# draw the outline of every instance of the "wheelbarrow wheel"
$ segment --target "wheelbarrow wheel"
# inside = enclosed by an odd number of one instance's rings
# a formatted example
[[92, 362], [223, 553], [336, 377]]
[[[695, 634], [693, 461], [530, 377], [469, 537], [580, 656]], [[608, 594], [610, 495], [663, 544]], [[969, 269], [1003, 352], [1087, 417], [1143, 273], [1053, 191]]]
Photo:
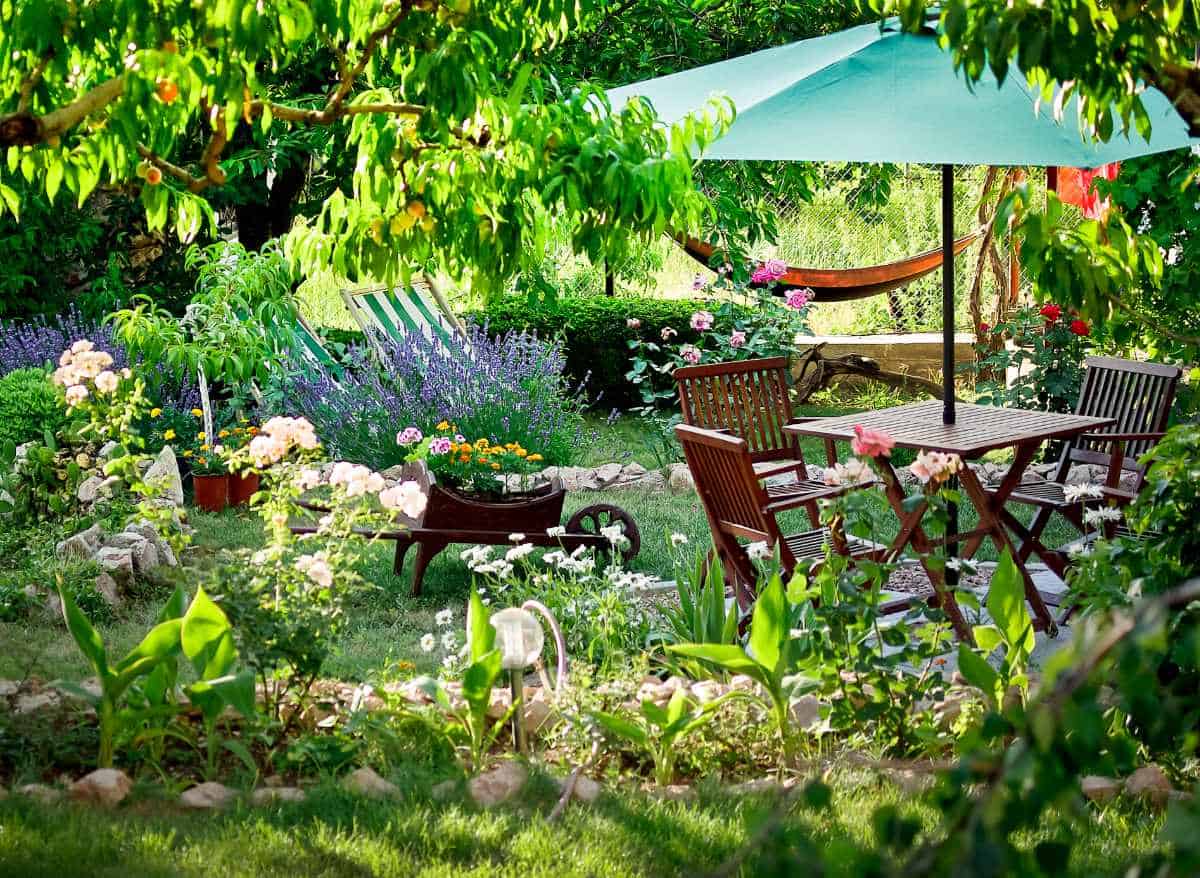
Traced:
[[636, 523], [630, 514], [620, 507], [610, 504], [594, 504], [578, 510], [568, 521], [566, 528], [568, 534], [583, 534], [600, 536], [604, 528], [620, 526], [627, 543], [618, 550], [622, 561], [627, 563], [637, 556], [640, 550], [640, 533]]

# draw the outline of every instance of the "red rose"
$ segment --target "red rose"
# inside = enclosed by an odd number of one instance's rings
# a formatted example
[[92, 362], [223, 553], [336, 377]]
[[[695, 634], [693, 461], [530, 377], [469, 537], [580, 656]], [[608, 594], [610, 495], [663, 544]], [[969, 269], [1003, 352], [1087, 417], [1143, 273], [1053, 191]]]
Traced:
[[1086, 321], [1079, 319], [1074, 319], [1070, 325], [1070, 331], [1078, 336], [1085, 337], [1090, 336], [1090, 327]]
[[1040, 310], [1040, 314], [1049, 322], [1055, 322], [1061, 317], [1062, 311], [1061, 306], [1054, 304], [1045, 304]]
[[981, 323], [979, 329], [979, 335], [983, 336], [988, 334], [991, 329], [988, 323]]

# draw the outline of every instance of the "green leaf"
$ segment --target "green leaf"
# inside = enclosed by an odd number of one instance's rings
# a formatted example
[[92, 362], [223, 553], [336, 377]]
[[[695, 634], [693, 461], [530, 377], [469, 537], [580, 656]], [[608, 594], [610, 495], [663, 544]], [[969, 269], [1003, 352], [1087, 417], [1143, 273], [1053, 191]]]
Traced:
[[1011, 648], [1028, 654], [1032, 652], [1036, 643], [1031, 618], [1025, 604], [1024, 580], [1010, 552], [1006, 549], [998, 563], [991, 581], [986, 603], [989, 613]]
[[968, 682], [980, 689], [990, 697], [994, 697], [998, 678], [997, 672], [977, 653], [967, 643], [959, 643], [958, 660], [959, 669]]
[[58, 584], [58, 591], [66, 624], [76, 644], [103, 683], [110, 674], [105, 647], [102, 639], [87, 618], [64, 589], [61, 580]]
[[492, 650], [494, 646], [496, 633], [495, 628], [490, 624], [488, 612], [476, 590], [472, 588], [468, 604], [466, 625], [471, 661], [478, 662], [481, 658]]
[[724, 644], [679, 644], [667, 646], [668, 651], [678, 654], [709, 661], [735, 673], [744, 673], [762, 682], [769, 671], [745, 653], [740, 646]]
[[227, 738], [222, 741], [221, 746], [238, 758], [251, 773], [258, 773], [258, 768], [250, 751], [244, 744], [235, 739], [229, 739]]
[[612, 714], [600, 712], [592, 712], [592, 716], [601, 726], [614, 735], [627, 740], [641, 747], [646, 747], [648, 743], [647, 732], [634, 723], [622, 717]]
[[182, 620], [181, 637], [182, 649], [201, 679], [209, 679], [226, 675], [236, 659], [236, 652], [228, 619], [222, 610], [210, 599], [201, 586], [197, 592]]
[[156, 625], [145, 637], [115, 668], [121, 676], [129, 675], [130, 680], [147, 672], [152, 665], [169, 657], [178, 651], [180, 643], [180, 632], [183, 620], [173, 619]]
[[752, 617], [748, 651], [758, 663], [768, 670], [774, 670], [779, 663], [784, 644], [788, 633], [788, 616], [786, 596], [780, 575], [776, 573], [767, 586], [759, 595], [755, 604]]
[[236, 674], [230, 675], [207, 681], [215, 692], [219, 695], [223, 702], [231, 706], [246, 718], [250, 718], [254, 716], [257, 710], [254, 672], [248, 670], [244, 670]]
[[186, 593], [182, 585], [178, 585], [175, 590], [162, 609], [159, 614], [156, 621], [160, 623], [175, 619], [181, 618], [185, 612], [186, 604]]
[[77, 684], [66, 681], [59, 680], [48, 684], [53, 688], [57, 689], [72, 696], [80, 699], [93, 707], [97, 707], [101, 701], [101, 697]]
[[485, 709], [490, 700], [491, 692], [496, 680], [500, 674], [502, 657], [499, 650], [492, 650], [468, 666], [463, 676], [462, 687], [463, 699], [475, 710], [481, 704]]

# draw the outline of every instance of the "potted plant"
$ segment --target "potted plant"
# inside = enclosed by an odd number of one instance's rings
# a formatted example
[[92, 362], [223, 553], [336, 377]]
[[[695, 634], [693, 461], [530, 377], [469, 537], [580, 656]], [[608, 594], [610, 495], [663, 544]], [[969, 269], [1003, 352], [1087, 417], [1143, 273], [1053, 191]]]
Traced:
[[[193, 501], [196, 506], [206, 511], [217, 513], [223, 511], [230, 503], [230, 477], [226, 462], [221, 456], [219, 451], [215, 451], [204, 430], [197, 432], [192, 440], [184, 444], [181, 456], [191, 471], [193, 487]], [[192, 411], [196, 417], [202, 417], [199, 409]]]
[[[220, 429], [217, 434], [217, 447], [228, 462], [229, 457], [245, 447], [259, 431], [257, 427], [250, 424], [248, 418], [240, 417], [237, 424]], [[258, 492], [260, 485], [260, 477], [256, 471], [250, 470], [238, 473], [231, 470], [229, 474], [229, 505], [234, 507], [247, 506], [254, 494]]]

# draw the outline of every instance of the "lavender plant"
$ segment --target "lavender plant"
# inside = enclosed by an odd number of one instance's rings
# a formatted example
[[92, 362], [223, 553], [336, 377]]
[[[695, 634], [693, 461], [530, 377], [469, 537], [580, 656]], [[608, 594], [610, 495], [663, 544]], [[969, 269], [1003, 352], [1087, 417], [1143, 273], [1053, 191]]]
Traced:
[[289, 376], [279, 396], [284, 409], [304, 415], [317, 426], [334, 456], [382, 468], [404, 462], [406, 449], [397, 445], [396, 436], [402, 430], [414, 425], [427, 434], [444, 421], [472, 439], [485, 437], [494, 443], [516, 442], [525, 447], [539, 450], [549, 464], [566, 464], [583, 433], [581, 388], [570, 388], [563, 374], [565, 360], [560, 343], [540, 340], [535, 334], [512, 332], [491, 338], [485, 326], [471, 325], [464, 336], [444, 344], [415, 333], [383, 343], [382, 369], [363, 349], [352, 349], [338, 374], [315, 367], [307, 373]]
[[112, 355], [115, 368], [120, 369], [128, 365], [128, 356], [123, 346], [116, 340], [111, 326], [86, 318], [73, 304], [65, 312], [49, 317], [37, 317], [27, 321], [11, 322], [0, 322], [0, 377], [18, 369], [54, 367], [63, 351], [69, 349], [74, 342], [83, 339], [91, 339], [96, 349]]

